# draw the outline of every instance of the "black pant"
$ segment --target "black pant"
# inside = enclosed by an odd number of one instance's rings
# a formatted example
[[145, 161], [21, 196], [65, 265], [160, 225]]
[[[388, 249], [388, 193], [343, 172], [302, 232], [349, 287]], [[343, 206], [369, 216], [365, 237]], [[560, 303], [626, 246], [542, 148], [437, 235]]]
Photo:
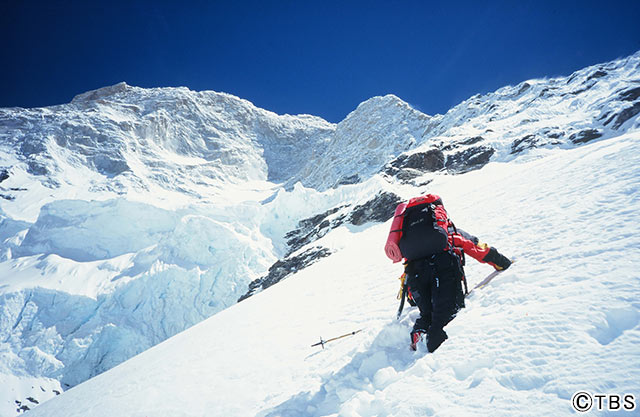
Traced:
[[407, 266], [409, 290], [413, 299], [420, 311], [420, 316], [416, 321], [413, 330], [420, 330], [427, 333], [427, 348], [429, 352], [435, 351], [448, 337], [442, 328], [451, 321], [459, 309], [463, 307], [464, 299], [461, 282], [463, 274], [459, 258], [455, 254], [448, 252], [443, 252], [429, 258], [413, 261]]

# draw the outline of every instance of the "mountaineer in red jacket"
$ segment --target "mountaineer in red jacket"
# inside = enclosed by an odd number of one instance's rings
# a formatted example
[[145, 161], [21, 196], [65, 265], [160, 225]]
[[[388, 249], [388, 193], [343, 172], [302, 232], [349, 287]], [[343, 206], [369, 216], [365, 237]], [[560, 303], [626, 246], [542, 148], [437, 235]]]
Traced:
[[498, 270], [507, 269], [512, 262], [492, 247], [480, 242], [478, 238], [456, 228], [448, 216], [439, 196], [431, 194], [413, 198], [409, 202], [398, 205], [385, 248], [386, 255], [395, 262], [405, 259], [405, 270], [409, 302], [419, 308], [420, 314], [411, 331], [411, 348], [415, 350], [418, 342], [426, 335], [427, 350], [432, 353], [448, 338], [443, 327], [451, 321], [459, 309], [463, 307], [465, 292], [461, 286], [465, 280], [463, 266], [467, 254], [480, 262], [489, 264]]

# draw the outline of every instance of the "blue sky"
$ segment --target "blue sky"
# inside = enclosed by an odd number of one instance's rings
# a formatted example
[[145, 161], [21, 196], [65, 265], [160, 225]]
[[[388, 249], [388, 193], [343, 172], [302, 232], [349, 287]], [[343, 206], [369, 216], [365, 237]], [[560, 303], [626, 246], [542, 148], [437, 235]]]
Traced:
[[373, 96], [393, 93], [428, 114], [443, 113], [467, 97], [533, 78], [566, 75], [580, 68], [632, 54], [640, 49], [640, 1], [392, 1], [330, 1], [161, 1], [55, 1], [5, 0], [0, 3], [0, 33], [2, 57], [0, 64], [0, 106], [36, 107], [69, 102], [76, 94], [122, 81], [141, 87], [186, 86], [194, 90], [224, 91], [252, 101], [257, 106], [280, 113], [317, 115], [335, 123], [341, 120], [361, 102]]

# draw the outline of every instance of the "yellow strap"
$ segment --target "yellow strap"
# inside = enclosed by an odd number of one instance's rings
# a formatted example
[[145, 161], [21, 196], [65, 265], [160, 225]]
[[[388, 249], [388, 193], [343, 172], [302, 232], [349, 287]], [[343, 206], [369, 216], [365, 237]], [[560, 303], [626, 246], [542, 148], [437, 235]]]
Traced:
[[404, 273], [399, 277], [400, 283], [401, 281], [400, 288], [400, 289], [397, 295], [397, 300], [401, 300], [403, 292], [403, 290], [406, 278], [406, 273]]

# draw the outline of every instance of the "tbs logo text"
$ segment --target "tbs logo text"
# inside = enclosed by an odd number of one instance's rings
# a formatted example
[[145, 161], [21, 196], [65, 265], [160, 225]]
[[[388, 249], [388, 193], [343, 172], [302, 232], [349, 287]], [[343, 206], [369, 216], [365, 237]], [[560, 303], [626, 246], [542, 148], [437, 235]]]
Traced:
[[575, 410], [579, 412], [587, 412], [593, 409], [600, 411], [633, 411], [636, 407], [635, 396], [632, 394], [617, 395], [619, 394], [592, 394], [585, 391], [579, 391], [574, 394], [572, 398], [572, 405]]

